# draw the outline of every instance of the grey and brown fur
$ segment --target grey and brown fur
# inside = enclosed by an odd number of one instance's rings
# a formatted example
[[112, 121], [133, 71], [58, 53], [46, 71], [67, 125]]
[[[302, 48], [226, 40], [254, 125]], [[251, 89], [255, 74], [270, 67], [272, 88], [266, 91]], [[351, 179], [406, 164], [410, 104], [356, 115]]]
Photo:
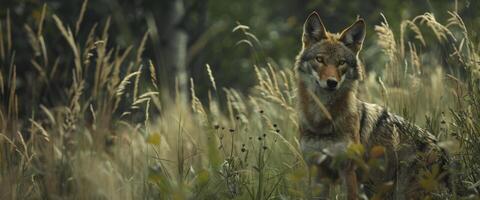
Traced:
[[[386, 171], [379, 170], [371, 172], [368, 180], [363, 183], [367, 194], [375, 194], [375, 185], [391, 181], [395, 184], [393, 188], [384, 198], [393, 199], [416, 199], [423, 192], [419, 186], [417, 177], [420, 169], [427, 169], [434, 163], [445, 164], [447, 159], [445, 153], [437, 144], [437, 140], [433, 135], [413, 124], [407, 122], [402, 118], [389, 112], [386, 108], [361, 101], [357, 97], [358, 82], [362, 77], [362, 73], [358, 58], [365, 36], [365, 24], [362, 18], [339, 34], [333, 34], [326, 31], [318, 14], [314, 12], [306, 20], [302, 39], [303, 45], [301, 50], [296, 59], [296, 70], [298, 82], [298, 98], [300, 114], [299, 118], [301, 147], [304, 155], [324, 155], [313, 159], [305, 157], [307, 161], [311, 165], [317, 166], [320, 171], [320, 178], [342, 179], [346, 186], [349, 199], [354, 199], [359, 185], [352, 163], [348, 163], [339, 170], [332, 168], [329, 162], [332, 158], [344, 151], [350, 143], [361, 143], [367, 150], [374, 146], [382, 146], [386, 148], [385, 155]], [[326, 110], [321, 108], [318, 104], [318, 99]]]

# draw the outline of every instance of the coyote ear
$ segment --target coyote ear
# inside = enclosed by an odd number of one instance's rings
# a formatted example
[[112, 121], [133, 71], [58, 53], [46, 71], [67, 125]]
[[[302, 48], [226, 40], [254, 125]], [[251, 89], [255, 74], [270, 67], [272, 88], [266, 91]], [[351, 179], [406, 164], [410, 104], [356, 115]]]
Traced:
[[359, 19], [352, 25], [346, 29], [341, 33], [340, 39], [344, 44], [346, 46], [352, 50], [353, 52], [357, 53], [361, 50], [362, 46], [365, 36], [366, 32], [365, 23], [363, 19]]
[[326, 31], [318, 13], [314, 11], [308, 17], [304, 24], [303, 33], [303, 37], [302, 39], [304, 46], [308, 46], [313, 43], [321, 40], [326, 38]]

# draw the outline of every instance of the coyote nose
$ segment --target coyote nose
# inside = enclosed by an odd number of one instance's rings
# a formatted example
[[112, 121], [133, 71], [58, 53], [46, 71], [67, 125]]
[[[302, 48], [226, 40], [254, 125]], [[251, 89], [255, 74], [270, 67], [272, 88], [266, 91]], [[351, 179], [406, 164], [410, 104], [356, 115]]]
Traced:
[[338, 83], [336, 80], [332, 79], [327, 79], [327, 84], [328, 88], [334, 89], [334, 87], [335, 89]]

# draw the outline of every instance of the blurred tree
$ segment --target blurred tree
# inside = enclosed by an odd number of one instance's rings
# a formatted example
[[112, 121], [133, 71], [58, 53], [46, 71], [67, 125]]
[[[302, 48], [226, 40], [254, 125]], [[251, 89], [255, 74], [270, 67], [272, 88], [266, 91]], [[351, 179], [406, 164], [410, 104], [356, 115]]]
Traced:
[[160, 12], [160, 17], [158, 17], [161, 27], [160, 37], [161, 39], [160, 48], [159, 52], [161, 57], [160, 65], [172, 69], [176, 70], [175, 81], [178, 85], [180, 95], [179, 99], [182, 101], [187, 101], [188, 78], [186, 66], [188, 37], [187, 31], [183, 25], [184, 19], [186, 16], [183, 0], [173, 0], [165, 3], [165, 7], [161, 8], [164, 12]]

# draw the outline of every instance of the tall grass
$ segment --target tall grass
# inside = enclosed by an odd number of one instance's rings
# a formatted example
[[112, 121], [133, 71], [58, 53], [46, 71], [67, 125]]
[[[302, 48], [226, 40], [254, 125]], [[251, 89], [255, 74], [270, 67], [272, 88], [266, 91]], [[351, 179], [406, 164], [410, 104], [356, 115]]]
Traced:
[[[15, 58], [9, 15], [0, 21], [0, 92], [2, 102], [0, 106], [0, 199], [156, 199], [307, 199], [317, 195], [321, 190], [311, 183], [314, 170], [308, 168], [299, 150], [295, 75], [290, 66], [281, 67], [268, 63], [253, 65], [257, 81], [255, 87], [245, 94], [234, 89], [217, 85], [212, 70], [215, 66], [206, 65], [205, 72], [211, 83], [207, 101], [197, 98], [194, 79], [190, 79], [190, 104], [179, 103], [184, 101], [168, 96], [169, 92], [160, 90], [157, 71], [159, 67], [143, 58], [142, 53], [148, 40], [146, 33], [140, 43], [124, 49], [114, 48], [109, 36], [110, 19], [87, 28], [81, 23], [88, 5], [85, 0], [75, 24], [67, 25], [56, 15], [47, 15], [44, 6], [39, 22], [25, 25], [25, 31], [32, 50], [32, 58]], [[387, 61], [381, 73], [368, 72], [361, 88], [361, 99], [390, 107], [396, 112], [418, 123], [441, 138], [441, 142], [459, 162], [459, 175], [471, 191], [479, 188], [480, 162], [475, 156], [479, 153], [480, 113], [479, 58], [477, 41], [472, 41], [460, 15], [449, 11], [451, 18], [445, 23], [439, 22], [429, 13], [402, 22], [398, 36], [393, 32], [386, 19], [375, 28], [378, 44], [369, 48], [381, 48]], [[25, 100], [17, 90], [17, 59], [29, 59], [37, 74], [29, 87], [57, 89], [58, 98], [52, 105], [31, 105], [31, 110], [18, 110]], [[459, 74], [445, 74], [446, 68], [435, 53], [418, 50], [443, 44], [451, 56], [448, 61], [458, 68]], [[53, 23], [64, 39], [60, 44], [48, 43], [43, 30], [45, 23]], [[232, 30], [244, 33], [246, 37], [239, 41], [252, 48], [260, 42], [246, 25], [239, 25]], [[59, 45], [68, 48], [69, 52], [54, 53], [47, 50], [49, 45]], [[343, 198], [344, 194], [340, 188], [334, 188], [333, 198]], [[63, 87], [52, 87], [60, 77], [67, 82]], [[29, 117], [20, 117], [20, 112], [27, 113]], [[86, 31], [87, 37], [79, 36]]]

